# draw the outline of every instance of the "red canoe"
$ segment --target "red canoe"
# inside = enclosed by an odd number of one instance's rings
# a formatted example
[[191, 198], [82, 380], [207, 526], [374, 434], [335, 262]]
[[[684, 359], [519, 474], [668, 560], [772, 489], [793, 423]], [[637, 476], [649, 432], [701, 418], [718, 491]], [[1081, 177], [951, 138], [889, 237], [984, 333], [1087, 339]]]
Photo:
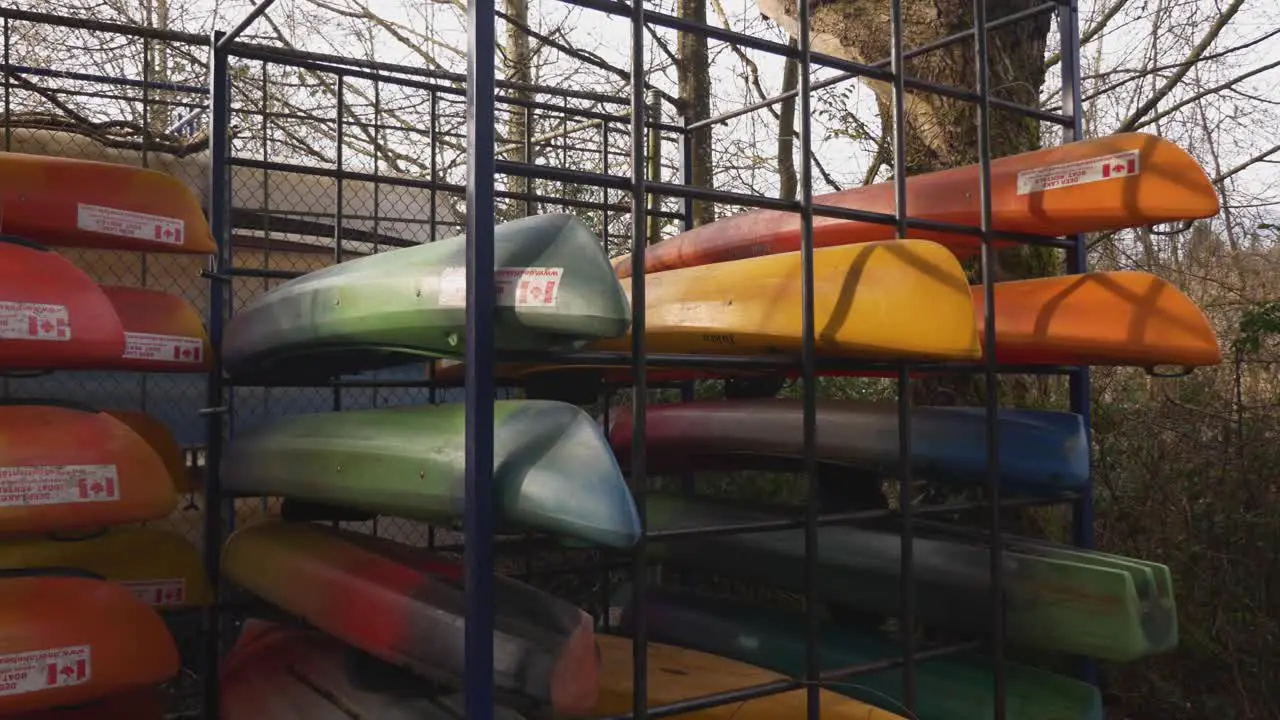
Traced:
[[55, 246], [166, 253], [211, 254], [217, 249], [200, 203], [188, 187], [172, 175], [136, 166], [51, 156], [0, 152], [0, 232]]
[[[1147, 133], [1123, 133], [996, 159], [991, 164], [992, 228], [1001, 231], [1053, 236], [1100, 231], [1209, 217], [1219, 213], [1219, 199], [1201, 166], [1176, 144]], [[800, 250], [800, 218], [797, 213], [773, 210], [755, 210], [708, 223], [646, 248], [646, 273]], [[972, 226], [980, 224], [978, 168], [977, 164], [907, 178], [907, 215], [912, 218]], [[813, 230], [815, 247], [894, 239], [897, 235], [895, 225], [815, 216]], [[894, 211], [894, 183], [878, 183], [814, 197], [815, 204], [891, 215]], [[976, 236], [909, 228], [908, 237], [940, 242], [962, 259], [976, 255], [981, 245]], [[632, 272], [629, 254], [614, 260], [618, 277], [629, 277]], [[1011, 245], [1010, 241], [997, 241], [996, 247]]]
[[211, 366], [210, 344], [202, 320], [190, 303], [178, 296], [152, 289], [115, 286], [102, 286], [101, 290], [111, 303], [120, 319], [125, 339], [125, 350], [113, 368], [145, 372], [208, 372]]
[[122, 325], [111, 303], [93, 279], [59, 254], [43, 246], [9, 237], [0, 237], [0, 371], [98, 369], [112, 366], [125, 352], [125, 343]]

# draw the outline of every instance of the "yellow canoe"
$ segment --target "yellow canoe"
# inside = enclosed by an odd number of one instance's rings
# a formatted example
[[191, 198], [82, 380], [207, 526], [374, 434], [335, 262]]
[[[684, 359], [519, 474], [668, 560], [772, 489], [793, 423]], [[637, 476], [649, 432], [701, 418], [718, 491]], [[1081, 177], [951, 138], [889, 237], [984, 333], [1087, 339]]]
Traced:
[[[647, 657], [647, 705], [651, 708], [721, 692], [746, 688], [785, 679], [783, 675], [740, 662], [693, 650], [649, 642]], [[633, 642], [628, 638], [599, 634], [597, 638], [601, 659], [601, 685], [596, 707], [588, 717], [612, 716], [631, 712], [633, 699]], [[670, 716], [679, 720], [774, 720], [806, 717], [807, 692], [802, 689], [746, 701], [734, 702], [707, 709]], [[903, 720], [901, 716], [823, 689], [820, 694], [820, 717], [826, 720]]]
[[139, 600], [163, 611], [205, 605], [212, 601], [212, 593], [196, 546], [176, 533], [165, 529], [133, 525], [116, 527], [83, 539], [24, 538], [0, 541], [0, 569], [16, 569], [68, 567], [90, 572], [130, 589]]

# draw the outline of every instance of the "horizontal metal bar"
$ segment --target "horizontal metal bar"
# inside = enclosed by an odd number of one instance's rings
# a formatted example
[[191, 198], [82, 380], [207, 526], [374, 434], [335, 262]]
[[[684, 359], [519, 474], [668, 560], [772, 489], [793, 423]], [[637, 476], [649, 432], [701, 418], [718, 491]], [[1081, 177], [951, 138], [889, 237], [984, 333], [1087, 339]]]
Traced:
[[343, 388], [358, 389], [362, 388], [417, 389], [430, 389], [435, 384], [430, 380], [391, 380], [369, 379], [332, 379], [314, 382], [306, 381], [294, 382], [289, 378], [273, 378], [269, 381], [250, 381], [238, 382], [233, 379], [228, 378], [223, 381], [227, 387], [242, 388]]
[[[906, 658], [900, 657], [883, 659], [820, 672], [820, 680], [825, 685], [858, 676], [895, 668], [904, 664]], [[983, 643], [978, 641], [970, 641], [912, 653], [913, 662], [921, 662], [953, 656], [977, 650], [983, 648]]]
[[[646, 711], [647, 718], [661, 718], [703, 710], [736, 702], [742, 702], [787, 692], [801, 687], [801, 683], [793, 679], [785, 679], [739, 689], [707, 695], [651, 708]], [[619, 715], [610, 716], [601, 720], [630, 720], [633, 716], [630, 712]]]
[[301, 271], [277, 270], [257, 268], [246, 268], [232, 267], [222, 269], [219, 274], [228, 277], [276, 279], [291, 280], [308, 273]]
[[36, 24], [115, 34], [122, 36], [207, 47], [209, 39], [207, 35], [163, 30], [128, 24], [9, 8], [0, 8], [0, 17]]
[[[52, 70], [20, 65], [0, 65], [0, 69], [11, 73], [56, 79], [61, 79], [100, 83], [125, 87], [143, 88], [187, 93], [208, 96], [208, 87], [203, 87], [164, 82], [139, 80], [72, 71]], [[58, 93], [58, 88], [42, 88]], [[141, 98], [131, 98], [131, 100], [141, 100]]]

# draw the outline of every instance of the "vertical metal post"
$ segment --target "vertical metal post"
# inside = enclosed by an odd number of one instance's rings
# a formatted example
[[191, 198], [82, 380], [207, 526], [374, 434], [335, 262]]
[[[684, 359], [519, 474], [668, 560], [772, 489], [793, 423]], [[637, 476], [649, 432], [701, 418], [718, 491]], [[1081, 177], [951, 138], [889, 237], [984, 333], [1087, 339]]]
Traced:
[[[691, 121], [687, 114], [680, 117], [682, 128], [680, 139], [681, 167], [681, 183], [687, 186], [693, 186], [693, 148], [692, 131], [688, 127]], [[693, 228], [694, 210], [694, 198], [685, 195], [682, 199], [682, 231], [687, 231]]]
[[[438, 195], [435, 183], [439, 182], [438, 173], [438, 143], [437, 132], [439, 120], [438, 113], [438, 94], [433, 90], [429, 94], [430, 114], [430, 124], [428, 128], [429, 160], [432, 185], [429, 191], [430, 211], [428, 220], [429, 224], [429, 241], [433, 242], [437, 239], [438, 227]], [[430, 391], [434, 399], [435, 389], [433, 385]]]
[[[1078, 0], [1069, 0], [1059, 7], [1059, 25], [1062, 86], [1061, 95], [1062, 112], [1071, 118], [1071, 126], [1064, 129], [1065, 140], [1070, 142], [1084, 139], [1081, 96], [1079, 16]], [[1092, 438], [1090, 372], [1088, 365], [1073, 369], [1069, 376], [1070, 411], [1082, 416], [1089, 448]], [[1092, 480], [1091, 475], [1073, 509], [1073, 543], [1080, 547], [1092, 549], [1095, 545], [1094, 534], [1094, 517]], [[1084, 273], [1088, 271], [1087, 247], [1083, 234], [1071, 237], [1075, 246], [1066, 253], [1067, 273]], [[1082, 680], [1097, 685], [1100, 681], [1097, 663], [1089, 658], [1079, 658], [1079, 674]]]
[[820, 622], [817, 576], [819, 547], [817, 522], [820, 490], [816, 454], [816, 410], [817, 394], [814, 303], [814, 251], [812, 197], [811, 45], [811, 27], [810, 6], [809, 2], [799, 2], [798, 108], [801, 130], [799, 175], [802, 277], [801, 289], [802, 303], [803, 452], [808, 491], [804, 537], [805, 552], [804, 573], [806, 628], [806, 656], [805, 669], [808, 720], [819, 720], [821, 714], [819, 684], [821, 667], [818, 649]]
[[[5, 118], [4, 131], [4, 151], [10, 151], [12, 146], [11, 97], [12, 77], [6, 71], [3, 82], [3, 96]], [[6, 68], [11, 67], [11, 30], [9, 17], [5, 16], [3, 20], [3, 33], [4, 37], [3, 60]]]
[[[533, 152], [534, 111], [532, 107], [524, 106], [516, 106], [521, 108], [523, 113], [522, 122], [524, 139], [523, 148], [523, 162], [530, 164], [534, 163]], [[536, 211], [536, 204], [533, 198], [534, 194], [534, 178], [526, 178], [523, 184], [525, 193], [524, 204], [525, 208], [524, 213], [526, 217], [534, 215]]]
[[[602, 207], [601, 214], [601, 232], [600, 236], [607, 253], [610, 239], [609, 228], [609, 203], [610, 199], [609, 188], [604, 185], [600, 185]], [[608, 121], [602, 121], [600, 125], [601, 129], [601, 150], [600, 154], [601, 174], [609, 175], [610, 156], [609, 147], [610, 138]]]
[[987, 487], [990, 506], [990, 592], [992, 605], [991, 628], [994, 689], [994, 720], [1003, 720], [1006, 716], [1006, 701], [1004, 667], [1004, 589], [1002, 541], [1001, 532], [999, 445], [997, 415], [999, 398], [996, 371], [996, 345], [994, 279], [997, 262], [991, 235], [992, 214], [991, 201], [990, 96], [986, 0], [974, 0], [973, 4], [978, 103], [977, 114], [980, 178], [979, 189], [981, 213], [981, 266], [984, 291], [984, 364], [988, 467]]
[[[335, 265], [343, 262], [343, 229], [345, 214], [344, 180], [341, 174], [344, 168], [345, 125], [344, 121], [345, 107], [345, 76], [339, 72], [336, 76], [335, 121], [335, 164], [337, 172], [335, 176], [335, 197], [333, 243], [333, 261]], [[342, 411], [342, 388], [336, 385], [332, 390], [332, 411]]]
[[[373, 109], [374, 113], [372, 150], [373, 172], [375, 179], [373, 186], [373, 206], [372, 231], [375, 238], [380, 237], [380, 193], [381, 183], [376, 181], [380, 174], [380, 161], [382, 122], [380, 90], [381, 80], [375, 80], [373, 84]], [[371, 407], [378, 408], [380, 400], [380, 389], [374, 386], [371, 390]], [[372, 518], [372, 532], [373, 536], [378, 536], [378, 516]], [[434, 362], [430, 362], [427, 366], [430, 380], [434, 381]], [[382, 245], [374, 245], [373, 253], [382, 252]]]
[[493, 652], [494, 612], [493, 587], [493, 544], [494, 518], [493, 499], [494, 353], [493, 321], [496, 303], [494, 281], [495, 159], [495, 0], [468, 0], [468, 43], [466, 111], [468, 146], [467, 179], [466, 343], [465, 354], [465, 512], [464, 525], [465, 559], [465, 716], [473, 720], [492, 720], [495, 714]]
[[631, 111], [631, 260], [633, 271], [631, 277], [632, 343], [633, 411], [631, 476], [642, 532], [633, 549], [632, 604], [635, 614], [633, 633], [633, 692], [632, 715], [637, 720], [647, 719], [648, 694], [647, 681], [647, 652], [646, 591], [648, 578], [647, 535], [647, 501], [648, 487], [646, 433], [648, 392], [646, 364], [646, 245], [647, 241], [646, 174], [646, 106], [644, 80], [644, 0], [631, 0], [630, 89]]
[[224, 406], [224, 390], [222, 382], [221, 343], [229, 283], [216, 277], [223, 267], [230, 267], [230, 170], [228, 162], [231, 103], [231, 84], [228, 69], [228, 50], [218, 47], [225, 33], [215, 30], [210, 39], [209, 117], [210, 121], [210, 177], [208, 206], [211, 231], [217, 247], [210, 269], [215, 276], [210, 280], [209, 331], [213, 362], [208, 375], [206, 405], [210, 411], [207, 417], [204, 535], [204, 553], [205, 569], [214, 592], [214, 600], [204, 611], [203, 711], [206, 718], [218, 718], [220, 714], [219, 669], [221, 642], [221, 585], [220, 558], [222, 542], [222, 501], [220, 469], [223, 441], [223, 414], [218, 410]]
[[[914, 516], [911, 459], [912, 447], [912, 391], [909, 365], [905, 363], [899, 368], [897, 381], [899, 450], [899, 508], [901, 519], [900, 631], [903, 656], [903, 703], [910, 718], [916, 714], [915, 618]], [[892, 121], [893, 125], [895, 213], [897, 220], [897, 238], [907, 238], [907, 166], [905, 94], [904, 29], [901, 0], [891, 0], [891, 68], [893, 75]]]

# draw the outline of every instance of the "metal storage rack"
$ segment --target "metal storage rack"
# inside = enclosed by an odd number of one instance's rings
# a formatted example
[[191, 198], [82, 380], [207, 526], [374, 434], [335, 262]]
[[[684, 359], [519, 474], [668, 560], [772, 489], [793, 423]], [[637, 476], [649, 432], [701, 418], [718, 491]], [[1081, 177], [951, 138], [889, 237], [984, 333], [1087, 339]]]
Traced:
[[[273, 0], [264, 0], [233, 29], [207, 38], [9, 9], [0, 10], [4, 22], [6, 70], [38, 76], [42, 70], [13, 64], [7, 50], [11, 21], [93, 29], [207, 49], [209, 80], [206, 89], [211, 157], [209, 219], [220, 250], [208, 269], [210, 337], [217, 351], [237, 278], [288, 278], [297, 273], [235, 266], [232, 224], [232, 167], [291, 171], [333, 177], [337, 186], [333, 262], [344, 260], [343, 182], [366, 181], [382, 186], [410, 186], [431, 192], [465, 195], [468, 242], [466, 355], [467, 455], [466, 565], [467, 569], [467, 717], [491, 718], [494, 542], [491, 505], [473, 499], [492, 497], [494, 363], [492, 328], [481, 319], [493, 313], [493, 277], [479, 268], [493, 266], [493, 219], [499, 198], [548, 199], [495, 191], [497, 173], [577, 184], [630, 194], [632, 267], [644, 268], [648, 194], [682, 198], [681, 220], [689, 227], [694, 199], [797, 212], [801, 219], [805, 342], [800, 362], [804, 404], [805, 466], [810, 493], [803, 518], [663, 533], [646, 532], [630, 557], [636, 606], [642, 608], [649, 539], [805, 528], [807, 599], [815, 596], [817, 527], [886, 515], [883, 511], [819, 514], [816, 498], [815, 418], [816, 376], [825, 367], [891, 369], [897, 373], [900, 446], [900, 480], [904, 498], [910, 485], [910, 370], [940, 366], [821, 362], [814, 352], [813, 281], [813, 217], [830, 216], [892, 224], [901, 238], [917, 227], [980, 237], [986, 303], [985, 347], [995, 347], [992, 238], [1002, 237], [1067, 249], [1068, 273], [1087, 270], [1083, 238], [1038, 238], [993, 231], [991, 222], [989, 129], [992, 107], [1064, 126], [1064, 140], [1081, 140], [1078, 8], [1075, 0], [1049, 0], [1007, 17], [988, 18], [984, 1], [973, 2], [973, 29], [920, 48], [904, 48], [901, 0], [889, 0], [892, 55], [872, 64], [860, 64], [814, 53], [810, 41], [811, 6], [798, 3], [799, 37], [797, 49], [648, 9], [641, 0], [561, 0], [585, 9], [630, 19], [631, 68], [644, 67], [646, 24], [674, 29], [798, 59], [799, 85], [796, 91], [695, 123], [663, 123], [642, 72], [631, 72], [629, 100], [539, 86], [540, 94], [615, 104], [624, 110], [613, 114], [523, 99], [504, 93], [513, 86], [494, 77], [495, 5], [494, 0], [468, 0], [470, 43], [464, 92], [449, 83], [460, 79], [420, 69], [243, 43], [237, 37], [271, 8]], [[467, 181], [464, 187], [432, 179], [409, 180], [342, 168], [343, 82], [337, 83], [338, 168], [322, 169], [236, 155], [229, 139], [234, 110], [233, 59], [286, 66], [410, 89], [429, 97], [434, 124], [439, 101], [466, 103]], [[814, 91], [861, 76], [893, 84], [895, 213], [883, 214], [821, 206], [813, 203], [811, 120]], [[972, 104], [978, 125], [982, 220], [975, 228], [915, 220], [906, 202], [904, 99], [907, 90], [945, 94]], [[799, 134], [799, 200], [791, 201], [693, 187], [689, 133], [763, 108], [794, 96]], [[494, 121], [499, 104], [581, 115], [609, 122], [630, 124], [630, 177], [497, 159]], [[816, 700], [820, 684], [901, 664], [907, 709], [914, 709], [915, 665], [921, 659], [973, 648], [973, 643], [919, 652], [910, 640], [914, 608], [912, 546], [914, 513], [909, 502], [902, 509], [904, 656], [897, 660], [823, 671], [816, 658], [817, 603], [807, 602], [808, 650], [805, 676], [660, 707], [645, 709], [646, 632], [640, 611], [635, 625], [635, 718], [652, 718], [802, 688], [809, 690], [809, 718], [819, 717]], [[1056, 11], [1061, 52], [1061, 110], [1052, 113], [991, 98], [988, 83], [987, 33], [997, 27]], [[973, 504], [989, 509], [992, 594], [998, 598], [1003, 582], [999, 508], [1029, 503], [999, 498], [996, 374], [1009, 371], [1067, 373], [1070, 378], [1070, 409], [1090, 421], [1088, 368], [1004, 368], [988, 352], [982, 365], [945, 367], [949, 370], [982, 374], [986, 380], [989, 469], [986, 501]], [[779, 368], [795, 362], [788, 358], [704, 357], [689, 359], [646, 352], [644, 332], [636, 331], [630, 355], [597, 353], [529, 358], [577, 363], [630, 365], [635, 379], [632, 477], [642, 493], [646, 490], [645, 423], [648, 391], [642, 367], [687, 365]], [[219, 581], [218, 554], [230, 521], [220, 490], [218, 456], [231, 431], [235, 393], [217, 365], [208, 378], [205, 411], [208, 420], [204, 530], [207, 567], [216, 586]], [[902, 73], [904, 60], [974, 38], [977, 93], [925, 82]], [[652, 129], [679, 136], [683, 150], [683, 182], [667, 183], [646, 176], [646, 146]], [[216, 604], [206, 616], [204, 695], [205, 717], [217, 717], [223, 607]], [[431, 380], [389, 379], [330, 386], [335, 411], [352, 388], [415, 388], [414, 401], [436, 402], [437, 393]], [[1074, 543], [1093, 547], [1091, 490], [1050, 501], [1074, 503]], [[1003, 698], [1003, 607], [994, 603], [990, 649], [997, 696]], [[630, 278], [634, 330], [645, 328], [645, 273]], [[143, 80], [118, 80], [121, 85], [201, 95], [201, 89]], [[550, 199], [562, 205], [612, 212], [607, 196], [604, 202]], [[818, 65], [842, 71], [840, 77], [813, 83], [810, 70]], [[434, 169], [439, 127], [426, 129]], [[5, 101], [7, 111], [10, 83], [6, 74]]]

